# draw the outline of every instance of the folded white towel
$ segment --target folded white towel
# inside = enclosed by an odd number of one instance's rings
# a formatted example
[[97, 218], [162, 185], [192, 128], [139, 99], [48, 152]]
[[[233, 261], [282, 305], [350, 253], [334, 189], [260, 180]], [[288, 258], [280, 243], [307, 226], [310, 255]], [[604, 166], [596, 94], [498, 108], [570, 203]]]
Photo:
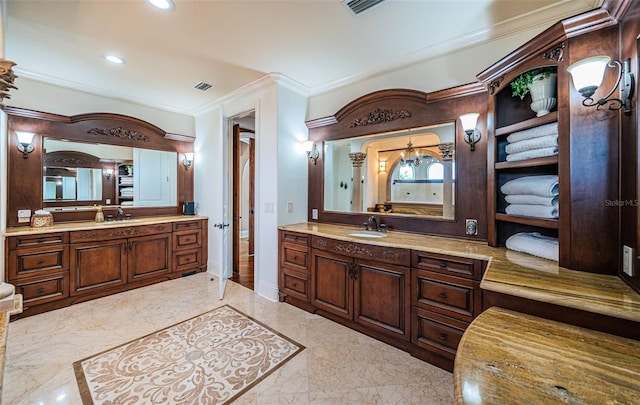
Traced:
[[535, 205], [523, 204], [510, 204], [505, 208], [505, 212], [510, 215], [514, 215], [532, 217], [542, 218], [549, 219], [554, 219], [558, 218], [559, 210], [558, 205], [552, 206]]
[[540, 137], [523, 140], [508, 144], [505, 148], [505, 153], [510, 154], [527, 151], [529, 150], [550, 147], [558, 147], [558, 134], [555, 135], [551, 135]]
[[521, 131], [515, 132], [511, 134], [507, 137], [507, 141], [511, 143], [523, 140], [528, 139], [550, 135], [558, 134], [558, 125], [557, 121], [552, 123], [540, 126]]
[[501, 188], [502, 194], [521, 194], [536, 195], [546, 197], [558, 196], [558, 175], [538, 175], [536, 176], [528, 176], [522, 177], [506, 182]]
[[536, 256], [555, 261], [559, 261], [559, 242], [557, 238], [545, 236], [537, 232], [531, 233], [517, 233], [511, 236], [507, 239], [505, 244], [508, 249], [530, 254]]
[[518, 194], [513, 195], [506, 195], [505, 198], [506, 202], [510, 204], [523, 204], [536, 205], [551, 206], [558, 205], [559, 200], [559, 196], [546, 197], [534, 195]]
[[542, 157], [553, 156], [558, 154], [558, 147], [549, 147], [545, 148], [533, 149], [517, 153], [507, 154], [506, 159], [508, 161], [518, 161]]

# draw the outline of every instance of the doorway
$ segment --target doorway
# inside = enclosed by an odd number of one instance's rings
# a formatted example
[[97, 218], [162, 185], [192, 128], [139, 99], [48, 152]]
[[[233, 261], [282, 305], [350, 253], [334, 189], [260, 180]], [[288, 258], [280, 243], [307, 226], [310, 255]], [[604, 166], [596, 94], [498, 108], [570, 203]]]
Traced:
[[251, 113], [232, 119], [232, 138], [233, 176], [232, 205], [233, 218], [232, 235], [232, 275], [231, 280], [251, 289], [254, 289], [254, 272], [255, 207], [255, 115], [253, 111]]

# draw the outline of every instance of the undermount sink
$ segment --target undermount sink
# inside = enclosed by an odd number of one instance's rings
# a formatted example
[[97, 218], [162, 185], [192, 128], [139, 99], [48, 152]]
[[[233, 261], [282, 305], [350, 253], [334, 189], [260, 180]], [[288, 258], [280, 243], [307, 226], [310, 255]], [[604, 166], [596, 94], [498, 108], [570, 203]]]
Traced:
[[387, 234], [385, 233], [375, 232], [360, 231], [356, 232], [351, 232], [347, 234], [350, 236], [362, 238], [370, 238], [372, 239], [383, 238], [387, 236]]

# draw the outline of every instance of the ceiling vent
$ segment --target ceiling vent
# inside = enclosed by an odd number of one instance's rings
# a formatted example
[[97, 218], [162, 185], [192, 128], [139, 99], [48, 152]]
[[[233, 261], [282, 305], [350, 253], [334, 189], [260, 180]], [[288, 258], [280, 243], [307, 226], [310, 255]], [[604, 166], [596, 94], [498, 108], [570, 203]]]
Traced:
[[206, 91], [213, 87], [213, 85], [201, 81], [197, 83], [192, 87], [195, 89], [203, 91]]
[[342, 4], [346, 7], [356, 16], [383, 2], [384, 0], [342, 0]]

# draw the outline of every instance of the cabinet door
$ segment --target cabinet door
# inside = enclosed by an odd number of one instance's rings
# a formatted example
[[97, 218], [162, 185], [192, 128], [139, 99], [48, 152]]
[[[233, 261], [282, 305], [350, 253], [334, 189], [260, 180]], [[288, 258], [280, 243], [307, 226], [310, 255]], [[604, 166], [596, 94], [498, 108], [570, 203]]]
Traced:
[[171, 260], [172, 254], [171, 243], [172, 241], [171, 234], [162, 234], [128, 239], [128, 256], [129, 260], [128, 265], [128, 282], [143, 278], [153, 277], [162, 274], [169, 274], [171, 270]]
[[353, 258], [313, 249], [312, 253], [311, 276], [311, 300], [313, 305], [320, 309], [347, 319], [351, 320], [353, 316], [352, 293], [353, 280], [350, 277], [351, 271], [353, 267]]
[[354, 321], [371, 329], [408, 341], [410, 340], [409, 328], [410, 320], [410, 272], [409, 268], [367, 261], [358, 260], [354, 283]]
[[71, 296], [103, 290], [126, 284], [127, 280], [127, 254], [126, 252], [127, 244], [125, 239], [77, 244], [71, 245], [70, 260], [71, 271], [70, 278]]

